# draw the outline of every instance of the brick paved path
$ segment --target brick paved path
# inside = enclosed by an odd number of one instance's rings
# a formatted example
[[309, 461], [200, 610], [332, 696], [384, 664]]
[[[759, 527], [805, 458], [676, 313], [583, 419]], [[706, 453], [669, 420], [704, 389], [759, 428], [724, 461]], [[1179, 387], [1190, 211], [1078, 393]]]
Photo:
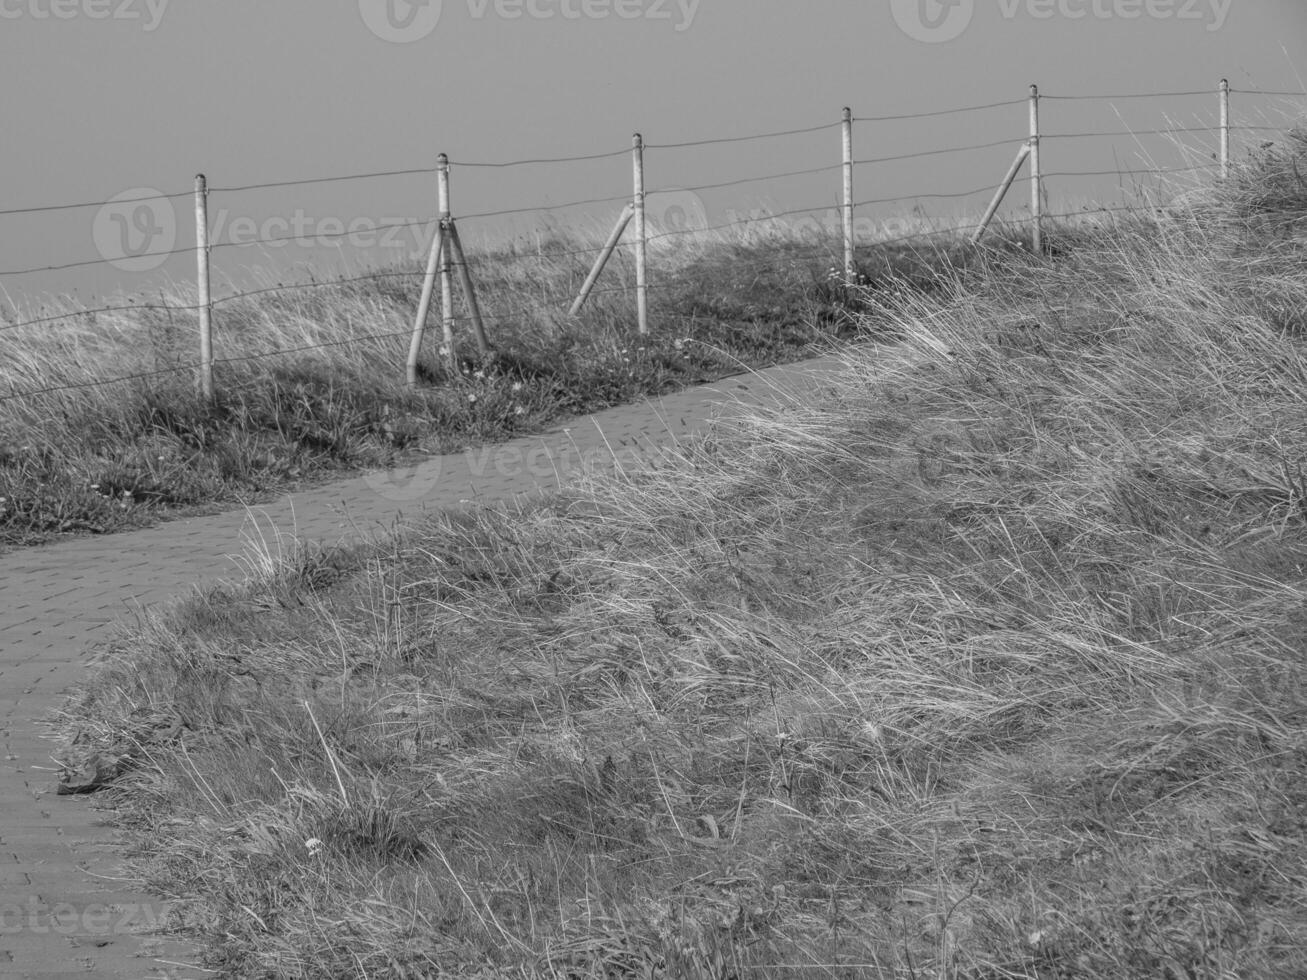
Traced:
[[[251, 512], [244, 509], [221, 515], [172, 522], [147, 530], [72, 541], [0, 555], [0, 743], [0, 978], [106, 977], [127, 980], [205, 977], [183, 945], [149, 934], [164, 918], [165, 906], [124, 877], [114, 833], [90, 796], [55, 796], [56, 770], [49, 757], [54, 745], [40, 738], [35, 722], [61, 703], [60, 694], [80, 678], [89, 647], [107, 637], [107, 625], [138, 606], [163, 600], [190, 583], [240, 574], [228, 556], [243, 553], [243, 534], [251, 534]], [[711, 415], [734, 403], [765, 403], [785, 391], [804, 391], [839, 367], [837, 358], [825, 358], [742, 376], [573, 421], [546, 434], [430, 460], [415, 467], [366, 476], [300, 493], [254, 510], [267, 538], [270, 527], [328, 543], [376, 530], [400, 515], [458, 505], [469, 499], [504, 502], [521, 493], [553, 488], [582, 462], [611, 465], [700, 430]]]

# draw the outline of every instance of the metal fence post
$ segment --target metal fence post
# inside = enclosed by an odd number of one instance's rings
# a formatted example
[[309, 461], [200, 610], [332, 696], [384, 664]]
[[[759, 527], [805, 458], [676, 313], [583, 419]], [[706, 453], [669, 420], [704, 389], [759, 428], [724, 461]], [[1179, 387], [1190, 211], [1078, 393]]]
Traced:
[[853, 152], [853, 117], [851, 108], [845, 107], [843, 111], [843, 199], [844, 274], [846, 283], [853, 283], [855, 279], [853, 172], [854, 165]]
[[1030, 131], [1029, 144], [1030, 148], [1032, 239], [1032, 251], [1036, 254], [1042, 254], [1043, 244], [1042, 185], [1041, 174], [1039, 112], [1039, 97], [1037, 85], [1031, 84], [1030, 89], [1029, 109], [1030, 113]]
[[214, 401], [212, 331], [212, 309], [210, 275], [210, 247], [208, 234], [207, 185], [205, 174], [198, 174], [195, 180], [195, 198], [198, 313], [200, 332], [200, 391], [205, 402], [210, 404]]
[[1220, 172], [1222, 180], [1229, 177], [1230, 152], [1230, 87], [1227, 79], [1221, 79], [1219, 95], [1220, 103]]
[[422, 291], [414, 326], [406, 368], [407, 383], [411, 386], [417, 386], [417, 368], [428, 315], [442, 254], [446, 251], [444, 237], [444, 226], [438, 214], [435, 222], [432, 243], [425, 272]]
[[634, 192], [633, 200], [635, 227], [635, 243], [637, 310], [638, 332], [643, 335], [648, 333], [647, 268], [647, 236], [643, 152], [644, 146], [641, 134], [636, 133], [633, 137]]
[[457, 372], [457, 357], [453, 329], [454, 318], [452, 286], [452, 251], [449, 229], [450, 219], [449, 161], [447, 155], [442, 153], [438, 158], [438, 203], [439, 219], [445, 242], [440, 259], [441, 306], [442, 316], [442, 347], [451, 375]]

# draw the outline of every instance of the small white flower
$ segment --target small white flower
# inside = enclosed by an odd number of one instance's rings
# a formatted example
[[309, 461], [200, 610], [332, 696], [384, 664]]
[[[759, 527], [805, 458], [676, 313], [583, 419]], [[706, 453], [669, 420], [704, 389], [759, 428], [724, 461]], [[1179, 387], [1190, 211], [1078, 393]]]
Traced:
[[310, 856], [315, 856], [319, 854], [323, 847], [323, 841], [317, 838], [310, 838], [305, 841], [305, 846]]
[[469, 403], [475, 403], [477, 400], [477, 394], [470, 394], [468, 398]]
[[519, 416], [523, 415], [527, 412], [523, 406], [517, 405], [514, 411], [514, 415]]
[[514, 382], [511, 387], [511, 389], [514, 393], [522, 391], [523, 385], [521, 382]]

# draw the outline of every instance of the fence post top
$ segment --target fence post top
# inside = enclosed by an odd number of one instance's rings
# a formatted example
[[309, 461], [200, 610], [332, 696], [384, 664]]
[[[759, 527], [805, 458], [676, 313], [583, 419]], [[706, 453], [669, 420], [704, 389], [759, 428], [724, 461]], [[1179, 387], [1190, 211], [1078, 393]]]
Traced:
[[438, 167], [441, 169], [448, 169], [449, 165], [449, 160], [448, 155], [444, 153], [440, 153], [437, 159]]
[[1228, 79], [1222, 78], [1220, 81], [1220, 86], [1222, 90], [1229, 90], [1229, 83]]
[[195, 179], [197, 186], [203, 186], [206, 182], [206, 178], [204, 173], [200, 173], [196, 175]]
[[1038, 97], [1038, 84], [1031, 84], [1029, 89], [1031, 97]]
[[852, 112], [851, 107], [847, 106], [843, 108], [843, 117], [845, 121], [851, 121], [852, 117]]
[[643, 139], [641, 133], [637, 132], [633, 133], [632, 142], [634, 146], [639, 147], [643, 146]]

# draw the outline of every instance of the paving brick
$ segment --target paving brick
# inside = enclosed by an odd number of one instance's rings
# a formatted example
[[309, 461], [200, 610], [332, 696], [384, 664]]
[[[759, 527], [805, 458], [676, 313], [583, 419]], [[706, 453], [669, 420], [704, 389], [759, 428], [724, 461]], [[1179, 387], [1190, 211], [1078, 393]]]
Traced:
[[788, 392], [808, 391], [840, 366], [834, 357], [739, 377], [571, 421], [542, 433], [356, 478], [223, 514], [185, 519], [129, 533], [76, 539], [0, 555], [0, 876], [0, 912], [39, 902], [47, 913], [70, 915], [75, 936], [7, 930], [0, 914], [0, 978], [100, 977], [121, 980], [200, 978], [204, 972], [177, 966], [195, 957], [187, 946], [104, 924], [100, 912], [118, 906], [153, 912], [165, 906], [105, 871], [122, 857], [106, 817], [81, 798], [55, 796], [56, 771], [38, 721], [60, 706], [65, 691], [87, 676], [88, 648], [114, 637], [118, 619], [134, 620], [141, 608], [165, 599], [191, 583], [240, 578], [239, 558], [252, 538], [275, 542], [277, 532], [330, 542], [383, 533], [398, 520], [419, 521], [426, 514], [468, 502], [508, 506], [586, 471], [632, 470], [655, 460], [662, 449], [704, 429], [712, 418], [730, 418], [745, 404], [783, 404]]

